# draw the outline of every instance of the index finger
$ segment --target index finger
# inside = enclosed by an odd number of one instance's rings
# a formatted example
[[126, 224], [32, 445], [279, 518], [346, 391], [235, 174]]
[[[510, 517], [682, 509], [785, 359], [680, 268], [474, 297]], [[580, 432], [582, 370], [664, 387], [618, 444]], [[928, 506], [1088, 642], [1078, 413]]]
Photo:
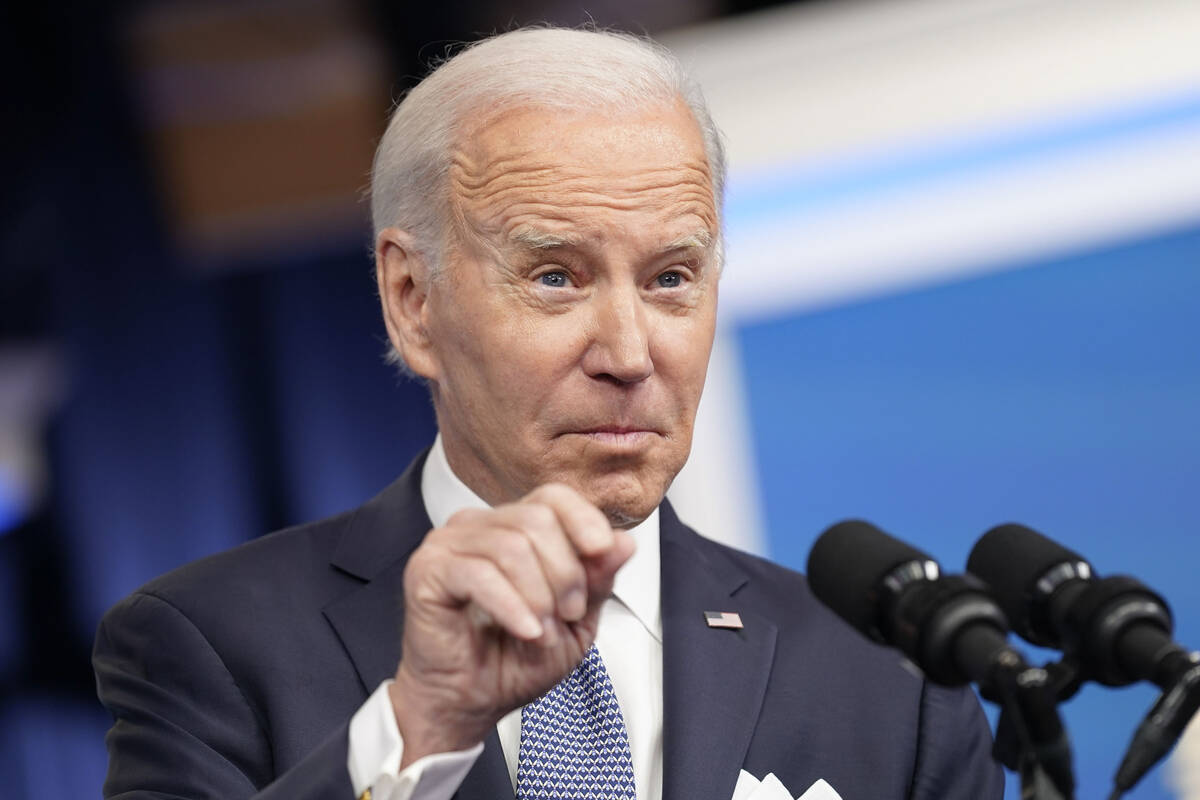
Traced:
[[594, 505], [574, 489], [564, 484], [552, 483], [538, 487], [522, 499], [542, 503], [553, 510], [569, 540], [582, 557], [592, 558], [602, 556], [613, 547], [615, 540], [613, 530], [606, 516]]

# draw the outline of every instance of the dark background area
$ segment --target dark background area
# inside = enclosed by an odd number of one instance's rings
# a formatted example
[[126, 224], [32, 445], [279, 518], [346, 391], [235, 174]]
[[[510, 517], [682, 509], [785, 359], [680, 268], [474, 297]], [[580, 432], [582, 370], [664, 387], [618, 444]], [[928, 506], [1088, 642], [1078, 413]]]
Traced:
[[390, 103], [454, 43], [530, 22], [594, 23], [648, 34], [775, 4], [761, 0], [570, 3], [341, 3], [312, 1], [289, 3], [26, 3], [6, 8], [0, 30], [0, 72], [6, 80], [0, 236], [0, 521], [0, 796], [93, 796], [103, 776], [106, 716], [95, 699], [88, 654], [98, 618], [109, 605], [155, 575], [258, 535], [359, 504], [388, 483], [433, 436], [433, 415], [424, 390], [382, 363], [385, 340], [374, 291], [366, 205], [357, 199]]

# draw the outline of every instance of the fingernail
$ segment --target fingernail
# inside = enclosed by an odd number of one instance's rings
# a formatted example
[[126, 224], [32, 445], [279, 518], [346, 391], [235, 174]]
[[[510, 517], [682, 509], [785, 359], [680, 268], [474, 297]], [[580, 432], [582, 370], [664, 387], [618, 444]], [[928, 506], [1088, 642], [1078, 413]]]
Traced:
[[556, 629], [556, 625], [555, 621], [552, 617], [548, 616], [543, 618], [542, 623], [543, 635], [548, 638], [553, 636]]

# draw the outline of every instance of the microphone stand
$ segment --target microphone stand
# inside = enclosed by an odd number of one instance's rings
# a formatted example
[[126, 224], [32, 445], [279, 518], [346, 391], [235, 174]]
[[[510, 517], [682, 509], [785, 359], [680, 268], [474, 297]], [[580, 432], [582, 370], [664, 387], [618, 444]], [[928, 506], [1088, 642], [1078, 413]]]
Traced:
[[1108, 800], [1115, 800], [1128, 791], [1160, 760], [1173, 748], [1189, 722], [1200, 708], [1200, 653], [1180, 654], [1163, 672], [1171, 674], [1158, 683], [1165, 689], [1137, 729], [1114, 779], [1114, 788]]
[[987, 684], [980, 687], [983, 696], [1001, 707], [993, 751], [994, 758], [1021, 777], [1021, 800], [1074, 800], [1074, 782], [1070, 744], [1057, 710], [1057, 703], [1076, 692], [1079, 684], [1076, 671], [1062, 664], [1052, 664], [1042, 668], [1030, 667], [1013, 653], [1001, 653]]
[[[1074, 696], [1087, 678], [1082, 668], [1070, 657], [1041, 668], [1029, 668], [1012, 659], [998, 665], [986, 687], [981, 684], [981, 695], [1002, 707], [992, 753], [998, 761], [1021, 777], [1021, 800], [1072, 800], [1062, 790], [1062, 765], [1070, 766], [1069, 745], [1055, 709], [1056, 705]], [[1133, 787], [1150, 769], [1170, 751], [1191, 719], [1200, 711], [1200, 653], [1187, 653], [1172, 661], [1156, 682], [1165, 689], [1138, 727], [1117, 773], [1109, 800], [1116, 800]]]

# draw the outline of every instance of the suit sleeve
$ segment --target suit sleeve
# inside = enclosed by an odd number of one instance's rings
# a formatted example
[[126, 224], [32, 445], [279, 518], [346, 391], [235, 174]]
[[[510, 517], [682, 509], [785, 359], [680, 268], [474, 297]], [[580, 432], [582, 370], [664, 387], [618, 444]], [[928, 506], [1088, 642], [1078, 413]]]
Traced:
[[1002, 800], [1004, 792], [1004, 776], [1002, 768], [991, 756], [992, 738], [987, 720], [974, 693], [967, 689], [949, 689], [926, 682], [923, 690], [917, 755], [910, 797], [914, 800]]
[[93, 657], [99, 698], [115, 719], [106, 739], [110, 764], [102, 795], [113, 800], [237, 800], [242, 797], [257, 800], [354, 798], [347, 766], [348, 732], [344, 724], [296, 766], [276, 778], [267, 729], [259, 711], [250, 703], [221, 658], [203, 634], [181, 611], [159, 597], [138, 592], [114, 607], [100, 623]]

